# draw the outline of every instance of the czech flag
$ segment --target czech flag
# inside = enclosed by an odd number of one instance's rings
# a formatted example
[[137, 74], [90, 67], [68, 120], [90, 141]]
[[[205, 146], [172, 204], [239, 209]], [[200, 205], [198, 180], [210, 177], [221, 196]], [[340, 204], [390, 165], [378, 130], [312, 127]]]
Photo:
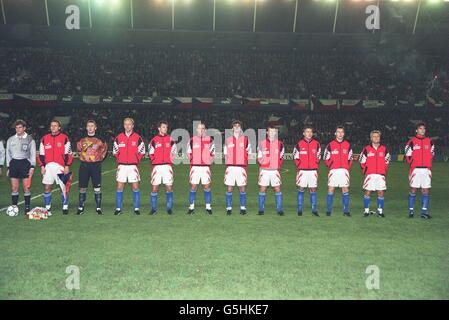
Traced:
[[58, 174], [59, 182], [60, 187], [64, 197], [64, 200], [66, 200], [70, 187], [72, 179], [72, 172], [66, 173], [68, 174], [60, 173]]

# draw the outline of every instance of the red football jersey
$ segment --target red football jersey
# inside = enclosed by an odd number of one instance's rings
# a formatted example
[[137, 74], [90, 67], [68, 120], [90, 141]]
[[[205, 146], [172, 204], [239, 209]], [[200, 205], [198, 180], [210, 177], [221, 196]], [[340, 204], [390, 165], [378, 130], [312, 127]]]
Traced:
[[195, 136], [190, 139], [187, 149], [187, 153], [189, 157], [190, 164], [196, 166], [210, 166], [214, 160], [215, 154], [215, 147], [213, 138], [210, 136]]
[[142, 139], [138, 133], [132, 132], [129, 136], [124, 133], [121, 133], [115, 138], [113, 148], [113, 154], [117, 161], [117, 164], [132, 165], [138, 165], [145, 154], [145, 145]]
[[227, 166], [241, 166], [246, 167], [248, 163], [248, 156], [251, 151], [251, 146], [249, 140], [247, 136], [242, 135], [237, 138], [233, 136], [228, 137], [225, 142], [224, 149], [225, 162]]
[[265, 139], [259, 143], [258, 149], [257, 158], [260, 168], [265, 169], [275, 169], [277, 170], [281, 168], [283, 163], [285, 150], [284, 145], [282, 141], [277, 139], [272, 141]]
[[352, 164], [353, 158], [353, 152], [350, 144], [346, 139], [340, 142], [335, 139], [329, 143], [326, 147], [324, 153], [324, 159], [328, 168], [332, 170], [332, 169], [336, 169], [343, 168], [349, 170]]
[[321, 158], [321, 148], [320, 144], [317, 140], [312, 138], [309, 142], [304, 138], [299, 140], [297, 144], [293, 150], [293, 156], [296, 166], [298, 170], [317, 170], [318, 168], [319, 162]]
[[376, 149], [372, 144], [368, 144], [361, 152], [359, 160], [362, 170], [365, 175], [374, 174], [386, 175], [388, 170], [388, 166], [390, 161], [390, 155], [385, 145], [381, 145]]
[[63, 133], [59, 133], [55, 135], [48, 133], [42, 137], [40, 144], [38, 162], [39, 166], [44, 166], [51, 162], [55, 162], [63, 166], [70, 166], [73, 160], [72, 155], [71, 145], [69, 139], [67, 135]]
[[152, 138], [149, 144], [148, 149], [148, 154], [151, 161], [153, 165], [158, 165], [167, 164], [172, 165], [174, 158], [176, 154], [176, 143], [171, 139], [170, 135], [164, 135], [158, 134]]
[[435, 149], [434, 144], [430, 138], [425, 137], [416, 136], [409, 140], [405, 148], [405, 158], [407, 162], [410, 166], [410, 170], [417, 168], [424, 168], [431, 169], [432, 167], [433, 158], [435, 153]]

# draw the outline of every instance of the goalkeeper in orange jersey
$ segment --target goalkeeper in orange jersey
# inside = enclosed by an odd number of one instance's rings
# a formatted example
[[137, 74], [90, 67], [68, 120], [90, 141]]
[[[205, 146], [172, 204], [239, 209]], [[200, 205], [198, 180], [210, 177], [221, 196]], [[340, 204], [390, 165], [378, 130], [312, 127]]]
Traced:
[[77, 213], [79, 215], [83, 214], [89, 180], [92, 180], [92, 183], [95, 197], [96, 207], [96, 213], [100, 215], [102, 214], [101, 205], [102, 196], [101, 191], [101, 165], [107, 154], [107, 144], [104, 139], [98, 136], [96, 132], [97, 128], [96, 122], [93, 120], [88, 120], [86, 126], [86, 135], [77, 142], [77, 149], [81, 163], [79, 169], [79, 205]]

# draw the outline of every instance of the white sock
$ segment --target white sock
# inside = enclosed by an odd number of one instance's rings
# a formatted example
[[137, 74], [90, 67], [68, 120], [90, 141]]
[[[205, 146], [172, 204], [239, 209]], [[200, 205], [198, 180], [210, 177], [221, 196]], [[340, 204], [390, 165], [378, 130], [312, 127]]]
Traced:
[[194, 204], [190, 204], [189, 207], [190, 210], [193, 210], [194, 208]]
[[211, 204], [206, 204], [206, 208], [207, 210], [211, 210]]
[[369, 208], [365, 208], [364, 211], [365, 213], [369, 213]]
[[242, 210], [246, 210], [246, 207], [245, 206], [241, 206], [240, 209]]
[[68, 210], [68, 205], [63, 205], [63, 210]]
[[232, 210], [232, 207], [227, 207], [226, 210]]

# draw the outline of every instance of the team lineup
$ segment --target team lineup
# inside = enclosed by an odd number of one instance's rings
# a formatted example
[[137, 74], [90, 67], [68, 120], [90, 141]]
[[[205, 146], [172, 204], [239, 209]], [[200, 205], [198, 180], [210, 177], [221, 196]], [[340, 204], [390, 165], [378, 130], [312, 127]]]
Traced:
[[[6, 162], [7, 174], [11, 181], [11, 204], [17, 208], [21, 180], [26, 214], [31, 208], [31, 183], [35, 167], [40, 167], [42, 177], [44, 205], [50, 216], [52, 209], [52, 188], [55, 183], [61, 188], [62, 211], [64, 215], [69, 214], [69, 193], [72, 175], [70, 169], [73, 159], [70, 139], [62, 130], [60, 121], [52, 120], [50, 124], [50, 132], [42, 137], [38, 146], [32, 137], [26, 133], [26, 121], [18, 120], [14, 123], [16, 134], [7, 139], [6, 148], [0, 142], [0, 166]], [[147, 148], [143, 139], [134, 129], [134, 119], [125, 117], [122, 130], [113, 141], [112, 152], [117, 164], [116, 180], [115, 215], [122, 215], [123, 192], [127, 183], [132, 187], [134, 214], [140, 215], [140, 180], [139, 164], [147, 154], [152, 166], [150, 178], [151, 186], [150, 198], [152, 215], [157, 214], [159, 186], [164, 185], [166, 196], [166, 213], [173, 214], [174, 160], [178, 153], [177, 142], [169, 135], [169, 125], [165, 120], [158, 123], [158, 134], [151, 138]], [[314, 128], [306, 125], [303, 129], [303, 136], [294, 147], [292, 155], [297, 169], [296, 179], [297, 193], [297, 216], [303, 216], [305, 193], [309, 191], [311, 214], [319, 217], [317, 206], [318, 165], [322, 159], [328, 169], [327, 217], [332, 215], [335, 189], [341, 189], [343, 214], [350, 218], [350, 169], [354, 160], [354, 155], [350, 142], [345, 139], [345, 129], [341, 126], [336, 127], [334, 140], [328, 143], [323, 152], [320, 144], [314, 137]], [[374, 214], [384, 218], [384, 197], [387, 186], [386, 178], [390, 159], [388, 148], [381, 143], [381, 131], [373, 130], [370, 134], [370, 143], [363, 148], [358, 158], [364, 176], [363, 189], [364, 217]], [[86, 133], [75, 145], [80, 162], [79, 171], [79, 200], [77, 214], [83, 215], [90, 180], [93, 188], [97, 214], [103, 215], [101, 186], [102, 174], [102, 162], [107, 156], [108, 146], [104, 138], [97, 134], [97, 126], [95, 120], [89, 120], [86, 125]], [[408, 200], [408, 216], [413, 219], [417, 191], [421, 188], [422, 196], [421, 217], [427, 219], [432, 218], [428, 210], [432, 175], [431, 170], [435, 149], [432, 140], [426, 136], [426, 125], [419, 122], [416, 126], [416, 135], [407, 142], [404, 149], [406, 162], [410, 165], [409, 176], [410, 190]], [[232, 135], [224, 140], [223, 151], [226, 168], [224, 177], [226, 210], [227, 215], [232, 215], [233, 189], [238, 186], [239, 193], [240, 215], [247, 214], [247, 168], [253, 148], [248, 137], [243, 132], [243, 125], [238, 119], [231, 122]], [[198, 186], [203, 188], [206, 214], [212, 215], [211, 167], [216, 156], [216, 145], [212, 136], [206, 134], [206, 125], [199, 121], [194, 128], [195, 134], [188, 142], [186, 152], [190, 166], [189, 181], [190, 187], [187, 214], [194, 215]], [[285, 149], [275, 127], [269, 126], [263, 139], [259, 139], [256, 150], [259, 175], [258, 215], [265, 214], [266, 191], [270, 187], [274, 189], [276, 213], [284, 216], [281, 169], [285, 156]], [[370, 211], [371, 192], [377, 193], [377, 207], [375, 212]]]

